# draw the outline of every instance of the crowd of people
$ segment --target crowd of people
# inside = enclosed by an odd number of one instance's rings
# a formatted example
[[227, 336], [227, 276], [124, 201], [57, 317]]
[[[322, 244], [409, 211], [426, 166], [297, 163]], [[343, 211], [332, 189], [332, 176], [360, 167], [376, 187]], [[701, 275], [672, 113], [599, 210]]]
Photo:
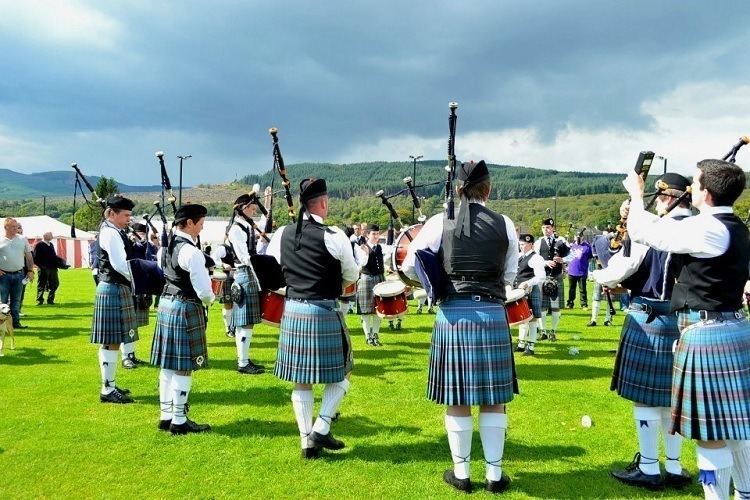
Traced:
[[[513, 352], [533, 357], [538, 340], [556, 341], [562, 310], [573, 307], [577, 289], [582, 309], [589, 306], [586, 287], [592, 260], [597, 265], [590, 326], [595, 325], [605, 296], [609, 299], [605, 324], [611, 324], [611, 292], [622, 286], [631, 296], [617, 351], [611, 389], [632, 404], [639, 450], [629, 467], [611, 472], [621, 483], [651, 489], [682, 488], [694, 480], [680, 462], [684, 438], [697, 441], [699, 481], [707, 498], [728, 498], [732, 480], [736, 498], [750, 498], [750, 329], [741, 300], [750, 272], [750, 233], [731, 208], [745, 187], [745, 173], [731, 162], [708, 160], [699, 162], [692, 181], [671, 172], [661, 177], [656, 199], [658, 216], [645, 210], [643, 178], [632, 172], [624, 182], [631, 198], [621, 209], [628, 230], [620, 251], [611, 251], [611, 233], [587, 243], [580, 232], [571, 243], [557, 235], [553, 217], [543, 219], [541, 236], [519, 231], [511, 219], [486, 207], [492, 185], [485, 162], [461, 164], [455, 180], [460, 204], [455, 218], [440, 213], [428, 219], [410, 245], [399, 270], [410, 279], [423, 281], [438, 305], [432, 333], [427, 380], [427, 397], [445, 408], [444, 423], [453, 464], [442, 477], [453, 489], [468, 492], [474, 489], [469, 474], [474, 424], [472, 409], [478, 406], [478, 427], [486, 468], [483, 489], [494, 494], [504, 491], [512, 482], [503, 465], [505, 436], [509, 423], [507, 406], [519, 391]], [[236, 198], [226, 241], [212, 252], [227, 288], [215, 293], [199, 237], [208, 210], [200, 204], [187, 204], [178, 208], [167, 247], [147, 241], [147, 227], [134, 227], [141, 241], [135, 245], [126, 234], [134, 202], [121, 196], [109, 198], [98, 237], [92, 247], [97, 285], [90, 340], [98, 346], [102, 403], [133, 403], [130, 391], [115, 384], [119, 349], [126, 369], [141, 363], [135, 355], [138, 328], [147, 325], [151, 299], [133, 297], [129, 259], [156, 260], [167, 282], [159, 298], [150, 363], [159, 368], [159, 429], [176, 435], [209, 431], [210, 425], [196, 423], [187, 416], [193, 373], [209, 365], [206, 337], [207, 308], [219, 298], [227, 335], [235, 338], [239, 374], [261, 375], [266, 368], [249, 360], [254, 326], [261, 322], [260, 294], [270, 280], [283, 278], [286, 296], [273, 375], [292, 384], [291, 405], [299, 432], [301, 457], [307, 460], [346, 446], [330, 429], [350, 387], [354, 358], [344, 315], [355, 305], [368, 346], [381, 346], [375, 287], [386, 279], [388, 257], [377, 224], [355, 225], [345, 231], [324, 224], [329, 209], [325, 179], [304, 179], [299, 186], [300, 213], [295, 223], [278, 228], [268, 241], [259, 240], [254, 218], [259, 202], [248, 194]], [[0, 296], [10, 304], [17, 323], [22, 279], [34, 277], [29, 243], [17, 235], [17, 222], [8, 217], [0, 244]], [[38, 303], [54, 304], [58, 278], [50, 269], [55, 255], [46, 235], [35, 251], [39, 274]], [[505, 304], [511, 289], [523, 290], [532, 313], [520, 326], [517, 343], [513, 343]], [[313, 385], [325, 385], [316, 417]], [[664, 475], [659, 452], [659, 436], [664, 441]], [[565, 295], [565, 269], [570, 293]], [[674, 209], [672, 200], [685, 200]]]

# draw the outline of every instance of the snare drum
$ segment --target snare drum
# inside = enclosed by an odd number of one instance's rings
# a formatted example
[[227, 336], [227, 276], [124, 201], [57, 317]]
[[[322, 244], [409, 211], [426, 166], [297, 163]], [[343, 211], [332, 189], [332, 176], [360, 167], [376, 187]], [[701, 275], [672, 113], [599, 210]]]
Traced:
[[525, 291], [521, 289], [514, 289], [507, 293], [506, 303], [505, 304], [509, 325], [514, 326], [529, 321], [532, 317], [532, 313], [527, 300]]
[[268, 290], [260, 292], [260, 305], [262, 322], [265, 324], [276, 327], [280, 327], [280, 322], [283, 315], [286, 289], [282, 288], [278, 290]]
[[375, 285], [373, 292], [375, 297], [376, 311], [379, 317], [388, 319], [399, 318], [403, 316], [407, 311], [407, 302], [405, 290], [405, 285], [399, 281], [386, 281]]

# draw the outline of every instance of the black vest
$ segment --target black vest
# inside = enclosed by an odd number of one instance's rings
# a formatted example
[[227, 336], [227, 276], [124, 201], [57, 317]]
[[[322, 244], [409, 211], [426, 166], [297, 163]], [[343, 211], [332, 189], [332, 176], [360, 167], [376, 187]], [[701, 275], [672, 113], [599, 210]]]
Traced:
[[382, 249], [381, 245], [377, 244], [372, 248], [369, 254], [367, 263], [362, 269], [362, 273], [368, 275], [384, 275], [384, 262]]
[[230, 266], [233, 266], [235, 262], [235, 256], [231, 244], [227, 243], [223, 243], [222, 245], [225, 249], [225, 256], [220, 259], [221, 262]]
[[750, 256], [750, 232], [740, 219], [733, 214], [717, 214], [712, 215], [727, 227], [730, 237], [729, 246], [726, 252], [718, 257], [708, 258], [699, 258], [683, 253], [681, 260], [682, 266], [672, 294], [671, 310], [676, 311], [686, 307], [695, 310], [720, 311], [734, 311], [741, 308], [743, 290], [748, 277], [748, 260]]
[[[563, 240], [558, 238], [553, 238], [553, 245], [554, 249], [550, 249], [546, 236], [541, 238], [539, 254], [546, 260], [551, 260], [555, 257], [558, 256], [562, 258], [567, 256], [570, 250]], [[562, 273], [563, 267], [562, 263], [550, 268], [545, 265], [545, 271], [548, 276], [557, 277]]]
[[286, 296], [290, 298], [314, 300], [336, 299], [340, 296], [342, 291], [341, 262], [330, 254], [325, 246], [324, 235], [326, 231], [330, 231], [327, 227], [311, 219], [302, 221], [301, 247], [297, 250], [295, 246], [295, 225], [287, 226], [282, 233], [280, 247], [281, 265], [287, 285]]
[[[236, 222], [233, 224], [238, 227], [245, 233], [246, 237], [246, 247], [248, 251], [249, 255], [254, 255], [257, 253], [256, 248], [256, 241], [253, 232], [252, 228], [248, 228], [242, 224]], [[237, 253], [232, 246], [232, 251], [235, 265], [245, 265], [237, 259]], [[230, 247], [232, 245], [230, 241]]]
[[535, 275], [534, 269], [529, 265], [531, 258], [537, 253], [532, 250], [528, 255], [523, 256], [519, 259], [518, 266], [518, 270], [515, 283], [517, 287], [517, 285], [533, 278]]
[[[108, 283], [130, 286], [130, 281], [114, 269], [108, 252], [98, 245], [98, 258], [99, 280]], [[106, 223], [101, 226], [100, 231], [104, 229], [105, 225], [117, 231], [124, 245], [126, 256], [126, 260], [131, 260], [133, 256], [132, 244], [125, 234], [114, 226], [110, 226]]]
[[454, 236], [456, 221], [447, 219], [444, 215], [443, 222], [444, 226], [439, 256], [447, 275], [444, 285], [445, 294], [467, 293], [488, 295], [505, 299], [505, 288], [503, 279], [505, 272], [505, 260], [509, 245], [504, 218], [478, 203], [470, 203], [468, 207], [471, 227], [471, 238], [467, 238], [463, 233], [459, 239]]
[[166, 283], [163, 294], [179, 295], [185, 298], [198, 299], [198, 296], [194, 289], [190, 280], [190, 272], [183, 269], [179, 266], [178, 261], [179, 252], [185, 244], [195, 246], [191, 241], [181, 236], [174, 236], [171, 240], [169, 246], [166, 251], [166, 259], [165, 266], [163, 270]]

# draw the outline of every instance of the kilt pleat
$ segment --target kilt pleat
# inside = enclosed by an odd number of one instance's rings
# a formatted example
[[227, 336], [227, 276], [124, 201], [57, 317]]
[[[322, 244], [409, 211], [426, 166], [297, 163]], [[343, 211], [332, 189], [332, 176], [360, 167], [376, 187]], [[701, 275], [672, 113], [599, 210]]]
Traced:
[[137, 299], [136, 302], [136, 320], [139, 327], [146, 326], [148, 325], [150, 320], [149, 316], [150, 310], [150, 306], [141, 307], [146, 304], [139, 304]]
[[711, 321], [701, 321], [690, 326], [683, 331], [675, 353], [672, 406], [672, 421], [671, 430], [689, 439], [704, 440], [750, 440], [750, 324], [746, 318]]
[[528, 294], [529, 304], [532, 311], [533, 318], [542, 318], [542, 293], [539, 285], [534, 285], [531, 289], [530, 293]]
[[206, 338], [206, 323], [202, 304], [197, 302], [169, 296], [162, 296], [159, 303], [156, 325], [151, 352], [151, 364], [166, 369], [181, 371], [193, 371], [208, 366], [208, 362]]
[[133, 342], [139, 340], [137, 319], [132, 292], [128, 286], [109, 283], [100, 281], [97, 286], [90, 338], [91, 343], [109, 345]]
[[674, 359], [672, 348], [674, 341], [680, 338], [676, 315], [669, 312], [669, 302], [650, 300], [638, 297], [634, 299], [634, 304], [645, 304], [653, 307], [657, 314], [651, 323], [647, 323], [649, 313], [630, 309], [625, 319], [617, 352], [610, 390], [616, 390], [618, 395], [633, 402], [653, 407], [669, 407], [671, 403], [672, 380]]
[[359, 314], [375, 314], [376, 310], [375, 305], [374, 286], [384, 281], [384, 277], [381, 275], [373, 275], [361, 274], [360, 278], [357, 284], [357, 289], [356, 294]]
[[254, 276], [248, 272], [246, 267], [238, 268], [234, 273], [234, 282], [243, 287], [245, 297], [243, 307], [235, 303], [232, 310], [232, 324], [241, 327], [248, 325], [253, 325], [261, 323], [261, 314], [259, 292], [260, 292], [258, 283]]
[[280, 334], [274, 373], [280, 379], [291, 382], [307, 384], [341, 382], [353, 366], [353, 360], [350, 340], [343, 316], [339, 311], [337, 302], [333, 300], [304, 302], [287, 298], [280, 326]]
[[565, 281], [563, 278], [563, 273], [556, 277], [556, 281], [558, 285], [558, 293], [557, 298], [553, 299], [542, 291], [542, 310], [546, 311], [547, 309], [552, 308], [556, 308], [560, 309], [564, 308], [565, 302]]
[[504, 305], [491, 302], [478, 302], [463, 298], [444, 301], [440, 304], [433, 330], [429, 359], [427, 395], [430, 400], [446, 405], [487, 405], [509, 403], [518, 392], [518, 387], [512, 351], [510, 331]]

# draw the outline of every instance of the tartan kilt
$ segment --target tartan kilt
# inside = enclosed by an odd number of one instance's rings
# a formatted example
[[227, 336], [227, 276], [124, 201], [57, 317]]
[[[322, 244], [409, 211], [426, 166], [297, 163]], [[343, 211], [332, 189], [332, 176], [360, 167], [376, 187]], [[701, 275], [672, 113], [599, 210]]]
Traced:
[[149, 317], [150, 309], [152, 301], [150, 296], [134, 296], [137, 323], [139, 327], [143, 326], [147, 326], [149, 323]]
[[234, 274], [234, 281], [242, 287], [245, 293], [244, 304], [242, 307], [235, 303], [232, 310], [232, 324], [238, 327], [243, 327], [247, 325], [253, 325], [261, 323], [261, 314], [259, 292], [259, 285], [253, 275], [248, 272], [248, 268], [243, 267], [236, 270]]
[[334, 300], [303, 301], [287, 299], [280, 327], [280, 333], [274, 373], [280, 379], [291, 382], [304, 384], [327, 383], [334, 383], [342, 381], [353, 366], [353, 359], [349, 334], [343, 317], [338, 308], [338, 303]]
[[512, 341], [504, 304], [489, 302], [476, 302], [470, 299], [448, 299], [440, 304], [433, 329], [429, 359], [427, 397], [437, 403], [447, 405], [487, 405], [509, 403], [518, 392], [518, 387], [512, 350]]
[[90, 342], [96, 344], [109, 345], [133, 342], [139, 340], [137, 318], [132, 291], [129, 286], [114, 284], [101, 281], [97, 285], [91, 331]]
[[534, 285], [528, 295], [529, 304], [532, 311], [533, 316], [534, 320], [542, 317], [542, 294], [541, 289], [539, 285]]
[[227, 274], [227, 278], [222, 285], [222, 289], [220, 293], [216, 294], [218, 302], [221, 304], [232, 303], [232, 301], [230, 293], [231, 287], [234, 281], [233, 275], [233, 271], [229, 271]]
[[680, 335], [675, 314], [670, 314], [670, 305], [668, 301], [649, 300], [637, 296], [633, 304], [643, 304], [651, 306], [657, 314], [651, 323], [647, 323], [649, 314], [644, 311], [629, 310], [626, 316], [617, 352], [610, 388], [625, 399], [651, 407], [667, 407], [671, 406], [672, 378], [674, 359], [672, 347]]
[[357, 284], [357, 289], [356, 293], [358, 309], [358, 313], [363, 315], [376, 314], [374, 290], [374, 286], [384, 281], [384, 277], [381, 275], [373, 275], [361, 274], [360, 278]]
[[550, 308], [554, 308], [563, 309], [565, 306], [565, 281], [563, 278], [563, 273], [555, 278], [558, 285], [558, 295], [556, 299], [553, 299], [542, 291], [542, 310], [545, 311]]
[[673, 379], [672, 422], [670, 430], [690, 439], [703, 440], [750, 440], [750, 324], [746, 318], [738, 319], [733, 318], [713, 321], [701, 321], [684, 330], [676, 348]]
[[166, 369], [181, 371], [193, 371], [208, 366], [208, 362], [206, 338], [206, 323], [203, 307], [201, 303], [171, 296], [162, 296], [158, 308], [156, 326], [151, 349], [151, 364]]

